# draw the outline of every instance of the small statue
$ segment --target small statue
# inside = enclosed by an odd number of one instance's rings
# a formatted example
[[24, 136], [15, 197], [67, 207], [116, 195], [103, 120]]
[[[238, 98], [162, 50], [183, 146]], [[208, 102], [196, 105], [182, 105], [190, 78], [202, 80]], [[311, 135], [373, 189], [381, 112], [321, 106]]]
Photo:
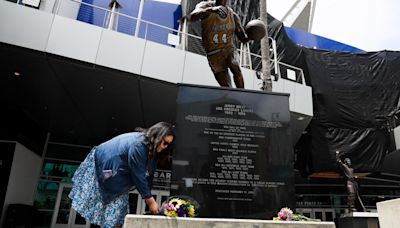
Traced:
[[350, 168], [351, 164], [351, 160], [349, 158], [345, 158], [343, 163], [341, 160], [339, 156], [339, 151], [336, 151], [336, 161], [346, 177], [347, 182], [346, 184], [348, 195], [347, 203], [350, 212], [354, 212], [358, 210], [356, 209], [355, 204], [356, 198], [361, 206], [363, 212], [366, 212], [366, 209], [362, 201], [358, 191], [358, 185], [355, 179], [354, 174], [354, 169]]

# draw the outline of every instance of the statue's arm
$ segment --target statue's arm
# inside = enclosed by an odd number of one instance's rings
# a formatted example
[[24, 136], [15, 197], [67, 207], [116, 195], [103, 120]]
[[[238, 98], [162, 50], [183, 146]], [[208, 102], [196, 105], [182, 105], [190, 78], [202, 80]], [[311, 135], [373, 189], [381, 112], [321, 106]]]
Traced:
[[349, 167], [340, 160], [340, 158], [337, 158], [336, 161], [346, 177], [348, 178], [352, 178], [353, 176], [353, 174]]
[[336, 161], [342, 171], [346, 173], [347, 169], [346, 169], [347, 167], [341, 160], [339, 156], [339, 152], [336, 152]]
[[249, 39], [245, 31], [245, 30], [241, 24], [239, 16], [235, 13], [233, 12], [234, 19], [235, 23], [235, 33], [241, 42], [245, 43], [249, 41]]
[[195, 9], [191, 12], [188, 18], [189, 22], [194, 22], [198, 20], [206, 18], [210, 13], [215, 12], [218, 10], [217, 7], [215, 7], [206, 2], [200, 2], [200, 3], [196, 5]]

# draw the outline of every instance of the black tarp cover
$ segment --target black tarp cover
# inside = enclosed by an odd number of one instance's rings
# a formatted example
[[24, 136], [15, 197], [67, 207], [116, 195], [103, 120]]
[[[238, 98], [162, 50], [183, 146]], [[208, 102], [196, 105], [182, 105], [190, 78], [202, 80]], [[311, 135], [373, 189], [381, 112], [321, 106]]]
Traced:
[[350, 157], [353, 167], [359, 172], [368, 172], [379, 171], [389, 146], [390, 140], [390, 134], [387, 128], [386, 116], [398, 106], [400, 94], [400, 51], [365, 52], [359, 53], [319, 50], [302, 47], [293, 43], [287, 35], [281, 22], [269, 16], [269, 35], [277, 41], [278, 51], [278, 58], [283, 62], [302, 68], [304, 71], [306, 82], [312, 88], [314, 111], [314, 116], [307, 130], [307, 134], [303, 135], [296, 147], [297, 157], [296, 167], [304, 174], [328, 171], [338, 171], [335, 162], [335, 151], [340, 151], [341, 158]]

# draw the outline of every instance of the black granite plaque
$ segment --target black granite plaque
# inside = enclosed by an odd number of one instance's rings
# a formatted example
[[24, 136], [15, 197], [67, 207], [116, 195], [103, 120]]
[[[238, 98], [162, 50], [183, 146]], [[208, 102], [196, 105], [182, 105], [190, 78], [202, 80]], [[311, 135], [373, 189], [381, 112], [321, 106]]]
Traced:
[[200, 217], [250, 218], [269, 219], [282, 207], [287, 206], [292, 207], [295, 203], [293, 169], [293, 155], [289, 125], [290, 117], [288, 95], [214, 87], [204, 87], [180, 84], [178, 89], [177, 106], [177, 131], [176, 150], [173, 157], [171, 188], [171, 195], [187, 195], [193, 197], [201, 206], [198, 212]]
[[13, 161], [14, 153], [16, 145], [15, 143], [1, 142], [0, 143], [0, 215], [1, 215], [6, 195], [7, 191], [8, 183], [12, 165]]

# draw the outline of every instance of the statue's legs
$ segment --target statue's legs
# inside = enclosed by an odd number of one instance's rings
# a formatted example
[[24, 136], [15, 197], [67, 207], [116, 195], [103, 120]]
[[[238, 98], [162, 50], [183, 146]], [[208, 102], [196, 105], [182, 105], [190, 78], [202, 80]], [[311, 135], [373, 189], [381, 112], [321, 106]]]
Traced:
[[230, 76], [227, 70], [226, 71], [218, 72], [219, 73], [214, 73], [214, 75], [216, 79], [220, 86], [225, 87], [232, 87], [232, 84]]
[[227, 64], [232, 73], [236, 88], [244, 88], [244, 82], [243, 77], [239, 64], [235, 58], [235, 52], [232, 52], [229, 56], [227, 62], [228, 60]]
[[355, 194], [351, 193], [349, 193], [348, 196], [348, 201], [347, 203], [349, 211], [352, 212], [357, 211], [355, 207], [355, 198], [356, 198]]
[[349, 212], [353, 212], [356, 211], [355, 203], [356, 195], [356, 191], [354, 183], [353, 183], [350, 181], [348, 181], [347, 184], [347, 188], [348, 194], [347, 203], [349, 211]]

